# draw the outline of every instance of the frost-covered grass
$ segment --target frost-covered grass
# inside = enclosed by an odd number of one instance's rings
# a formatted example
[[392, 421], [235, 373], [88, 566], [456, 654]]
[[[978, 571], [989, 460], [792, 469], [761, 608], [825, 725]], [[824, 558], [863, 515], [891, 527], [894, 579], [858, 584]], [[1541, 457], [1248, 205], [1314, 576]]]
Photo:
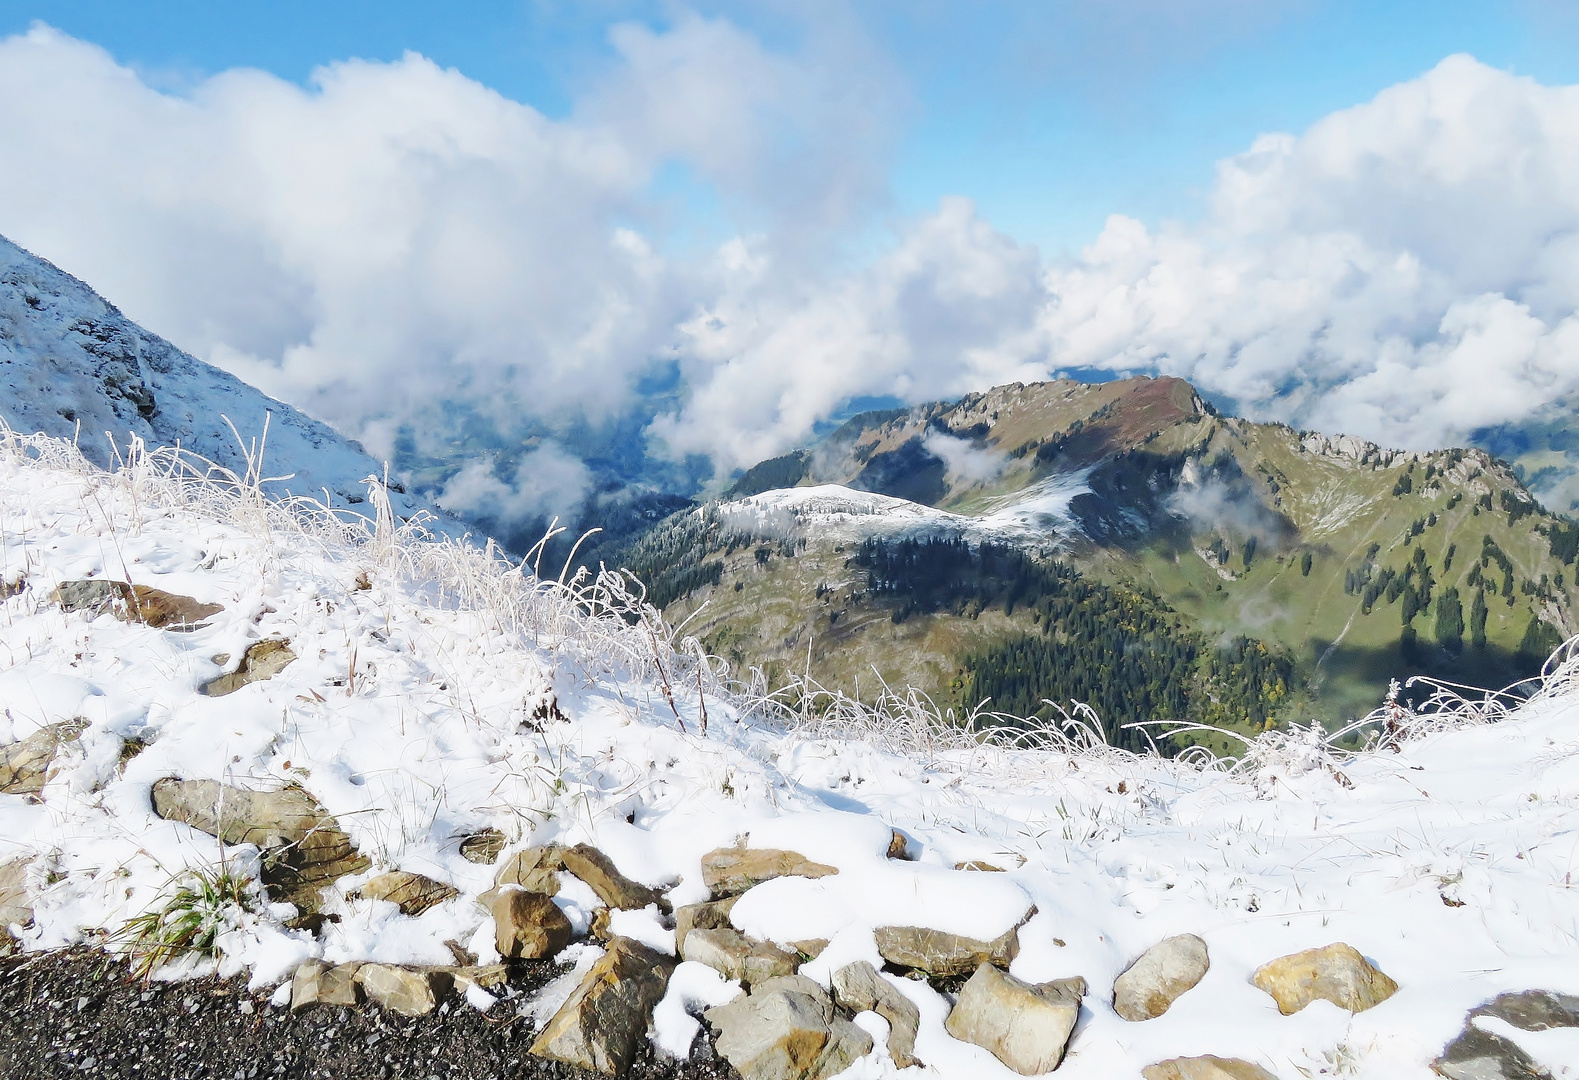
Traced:
[[[249, 970], [256, 986], [276, 984], [304, 957], [450, 964], [449, 939], [489, 957], [492, 928], [475, 900], [494, 872], [459, 857], [459, 838], [490, 826], [517, 842], [592, 841], [633, 878], [669, 886], [676, 905], [701, 900], [700, 855], [747, 832], [755, 845], [793, 848], [841, 870], [835, 877], [770, 881], [739, 901], [733, 920], [755, 937], [833, 942], [806, 972], [825, 981], [838, 964], [875, 956], [874, 927], [910, 923], [990, 939], [1035, 905], [1013, 972], [1032, 981], [1081, 974], [1093, 987], [1061, 1077], [1130, 1077], [1161, 1057], [1210, 1053], [1255, 1059], [1281, 1076], [1429, 1077], [1428, 1065], [1473, 1006], [1506, 989], [1579, 993], [1579, 898], [1572, 873], [1579, 848], [1579, 667], [1565, 650], [1527, 700], [1444, 692], [1434, 712], [1378, 714], [1371, 749], [1345, 753], [1316, 725], [1259, 737], [1235, 760], [1126, 753], [1103, 745], [1081, 712], [1035, 736], [981, 733], [1002, 718], [945, 724], [927, 699], [898, 688], [874, 706], [810, 685], [773, 697], [731, 680], [721, 664], [645, 609], [633, 584], [613, 573], [573, 579], [507, 562], [490, 546], [431, 537], [386, 511], [368, 520], [260, 498], [254, 482], [177, 454], [134, 446], [117, 473], [100, 473], [59, 441], [0, 435], [0, 581], [26, 585], [0, 605], [0, 745], [62, 720], [88, 720], [35, 801], [0, 795], [0, 863], [26, 857], [35, 918], [22, 935], [29, 949], [115, 939], [165, 911], [191, 872], [254, 866], [258, 857], [152, 814], [150, 785], [168, 775], [262, 788], [299, 783], [331, 812], [374, 865], [329, 896], [323, 938], [285, 929], [283, 905], [210, 905], [212, 940], [164, 973]], [[1402, 985], [1394, 999], [1355, 1017], [1320, 1002], [1288, 1018], [1247, 981], [1253, 968], [1278, 955], [1339, 940], [1355, 945]], [[1125, 1023], [1107, 1004], [1113, 978], [1147, 945], [1181, 931], [1201, 934], [1211, 947], [1212, 972], [1162, 1018]], [[181, 634], [63, 611], [48, 598], [61, 580], [123, 578], [224, 606], [204, 628]], [[924, 983], [897, 980], [924, 1017], [916, 1053], [941, 1077], [1009, 1077], [992, 1057], [943, 1033], [947, 1001]], [[451, 882], [460, 895], [413, 918], [350, 894], [365, 877], [399, 867]], [[197, 693], [258, 639], [286, 638], [299, 659], [273, 678], [219, 699]], [[619, 913], [616, 931], [672, 949], [672, 934], [654, 911]], [[596, 900], [568, 877], [558, 902], [584, 928]], [[694, 1001], [729, 992], [686, 965], [675, 986]], [[890, 825], [908, 833], [915, 862], [886, 859]], [[892, 1073], [882, 1054], [855, 1067], [865, 1077]], [[1004, 874], [954, 870], [969, 860], [1002, 866]], [[664, 1038], [686, 1026], [673, 1002]]]

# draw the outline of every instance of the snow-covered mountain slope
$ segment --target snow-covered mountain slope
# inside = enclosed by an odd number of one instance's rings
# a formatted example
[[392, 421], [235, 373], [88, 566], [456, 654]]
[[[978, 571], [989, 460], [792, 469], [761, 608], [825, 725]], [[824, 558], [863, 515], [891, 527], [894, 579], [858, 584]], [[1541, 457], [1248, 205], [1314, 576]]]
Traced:
[[[325, 890], [322, 936], [284, 928], [279, 904], [241, 918], [220, 935], [224, 966], [271, 986], [307, 957], [448, 965], [447, 940], [490, 954], [491, 915], [477, 902], [496, 870], [461, 857], [458, 837], [497, 828], [509, 845], [588, 841], [677, 906], [707, 899], [701, 857], [744, 836], [752, 847], [793, 849], [839, 873], [777, 878], [746, 891], [728, 917], [745, 935], [780, 942], [829, 941], [800, 971], [826, 986], [837, 968], [860, 958], [882, 966], [875, 930], [910, 925], [987, 940], [1024, 921], [1010, 973], [1031, 982], [1082, 975], [1090, 986], [1058, 1077], [1129, 1080], [1160, 1059], [1207, 1054], [1250, 1060], [1282, 1078], [1329, 1076], [1422, 1080], [1472, 1008], [1507, 990], [1578, 994], [1579, 664], [1562, 665], [1538, 696], [1505, 716], [1398, 717], [1396, 748], [1340, 757], [1313, 730], [1264, 734], [1237, 768], [1074, 746], [1027, 751], [845, 710], [842, 723], [773, 721], [652, 624], [631, 625], [464, 546], [322, 528], [147, 469], [102, 475], [58, 443], [0, 438], [0, 692], [0, 750], [55, 724], [77, 723], [36, 796], [0, 795], [0, 868], [23, 861], [31, 925], [14, 924], [28, 949], [95, 940], [161, 902], [184, 867], [256, 866], [255, 848], [231, 847], [152, 812], [151, 787], [168, 776], [263, 791], [296, 783], [333, 815], [370, 865]], [[1286, 1017], [1250, 975], [1273, 958], [1338, 941], [1350, 944], [1399, 984], [1395, 995], [1356, 1015], [1322, 1000]], [[1111, 1006], [1113, 981], [1145, 948], [1185, 932], [1205, 939], [1211, 969], [1161, 1017], [1130, 1023]], [[51, 597], [63, 581], [126, 578], [222, 608], [184, 634], [63, 608]], [[912, 1077], [1013, 1078], [988, 1050], [947, 1034], [950, 989], [885, 975], [921, 1014]], [[684, 1006], [736, 992], [721, 976], [690, 960], [672, 980], [655, 1037], [682, 1050], [695, 1027]], [[449, 883], [457, 894], [417, 916], [351, 894], [371, 875], [399, 868]], [[298, 659], [277, 674], [219, 699], [198, 691], [264, 638], [285, 640]], [[1509, 1031], [1556, 1077], [1576, 1076], [1570, 1030]], [[673, 952], [674, 930], [655, 907], [614, 913], [612, 931]], [[557, 904], [584, 931], [596, 901], [579, 880], [563, 874]], [[881, 1041], [846, 1076], [898, 1075]], [[892, 826], [905, 832], [910, 860], [889, 858]], [[1006, 872], [955, 869], [974, 861]]]
[[[132, 322], [82, 282], [0, 236], [0, 419], [16, 430], [77, 439], [85, 456], [103, 466], [134, 436], [151, 446], [179, 446], [239, 474], [246, 472], [245, 455], [225, 419], [250, 443], [260, 438], [268, 417], [265, 469], [268, 476], [292, 476], [269, 488], [322, 499], [327, 488], [336, 507], [365, 507], [362, 480], [384, 470], [362, 447], [286, 404], [270, 398], [227, 373], [198, 360]], [[417, 506], [398, 491], [391, 495], [398, 511], [408, 516]]]

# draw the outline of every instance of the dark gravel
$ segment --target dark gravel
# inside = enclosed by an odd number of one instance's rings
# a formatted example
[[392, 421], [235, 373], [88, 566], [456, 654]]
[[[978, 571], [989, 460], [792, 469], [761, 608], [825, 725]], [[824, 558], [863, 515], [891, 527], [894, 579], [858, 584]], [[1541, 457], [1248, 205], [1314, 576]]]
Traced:
[[[415, 1020], [389, 1014], [370, 1004], [354, 1009], [319, 1007], [296, 1013], [268, 1005], [268, 993], [250, 994], [243, 979], [144, 984], [129, 978], [125, 961], [88, 948], [0, 957], [0, 1078], [147, 1077], [170, 1080], [205, 1077], [245, 1080], [284, 1078], [399, 1078], [403, 1080], [515, 1080], [590, 1078], [596, 1074], [528, 1056], [532, 1030], [514, 1011], [521, 998], [564, 971], [550, 962], [524, 962], [513, 968], [510, 986], [487, 1016], [452, 995], [446, 1009]], [[704, 1028], [689, 1062], [659, 1061], [648, 1043], [628, 1075], [638, 1080], [738, 1080], [738, 1074], [713, 1054]]]

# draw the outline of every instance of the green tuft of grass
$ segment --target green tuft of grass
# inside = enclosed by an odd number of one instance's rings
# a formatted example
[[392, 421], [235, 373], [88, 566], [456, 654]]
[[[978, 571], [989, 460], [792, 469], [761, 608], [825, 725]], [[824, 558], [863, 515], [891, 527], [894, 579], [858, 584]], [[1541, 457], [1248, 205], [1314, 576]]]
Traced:
[[173, 892], [163, 906], [130, 919], [112, 938], [129, 948], [133, 976], [146, 980], [166, 964], [186, 955], [218, 956], [217, 940], [221, 934], [236, 927], [243, 915], [260, 909], [259, 888], [254, 878], [223, 867], [215, 869], [190, 869], [172, 880]]

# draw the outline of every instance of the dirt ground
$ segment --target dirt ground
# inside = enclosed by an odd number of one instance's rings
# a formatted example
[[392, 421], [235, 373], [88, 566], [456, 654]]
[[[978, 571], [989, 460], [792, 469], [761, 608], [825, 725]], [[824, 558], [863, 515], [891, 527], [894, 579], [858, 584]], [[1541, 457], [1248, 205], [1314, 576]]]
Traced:
[[[259, 1080], [282, 1078], [491, 1080], [591, 1078], [594, 1074], [527, 1055], [533, 1031], [515, 1012], [522, 998], [563, 971], [549, 961], [526, 961], [513, 966], [509, 987], [496, 992], [503, 998], [486, 1016], [454, 996], [432, 1014], [415, 1020], [387, 1013], [371, 1003], [355, 1009], [316, 1007], [297, 1013], [268, 1004], [268, 992], [248, 993], [243, 979], [144, 984], [129, 977], [126, 962], [93, 949], [75, 949], [62, 952], [0, 956], [0, 1078], [25, 1080], [87, 1076]], [[628, 1075], [636, 1080], [738, 1080], [738, 1073], [714, 1055], [704, 1027], [689, 1061], [658, 1060], [648, 1042]]]

